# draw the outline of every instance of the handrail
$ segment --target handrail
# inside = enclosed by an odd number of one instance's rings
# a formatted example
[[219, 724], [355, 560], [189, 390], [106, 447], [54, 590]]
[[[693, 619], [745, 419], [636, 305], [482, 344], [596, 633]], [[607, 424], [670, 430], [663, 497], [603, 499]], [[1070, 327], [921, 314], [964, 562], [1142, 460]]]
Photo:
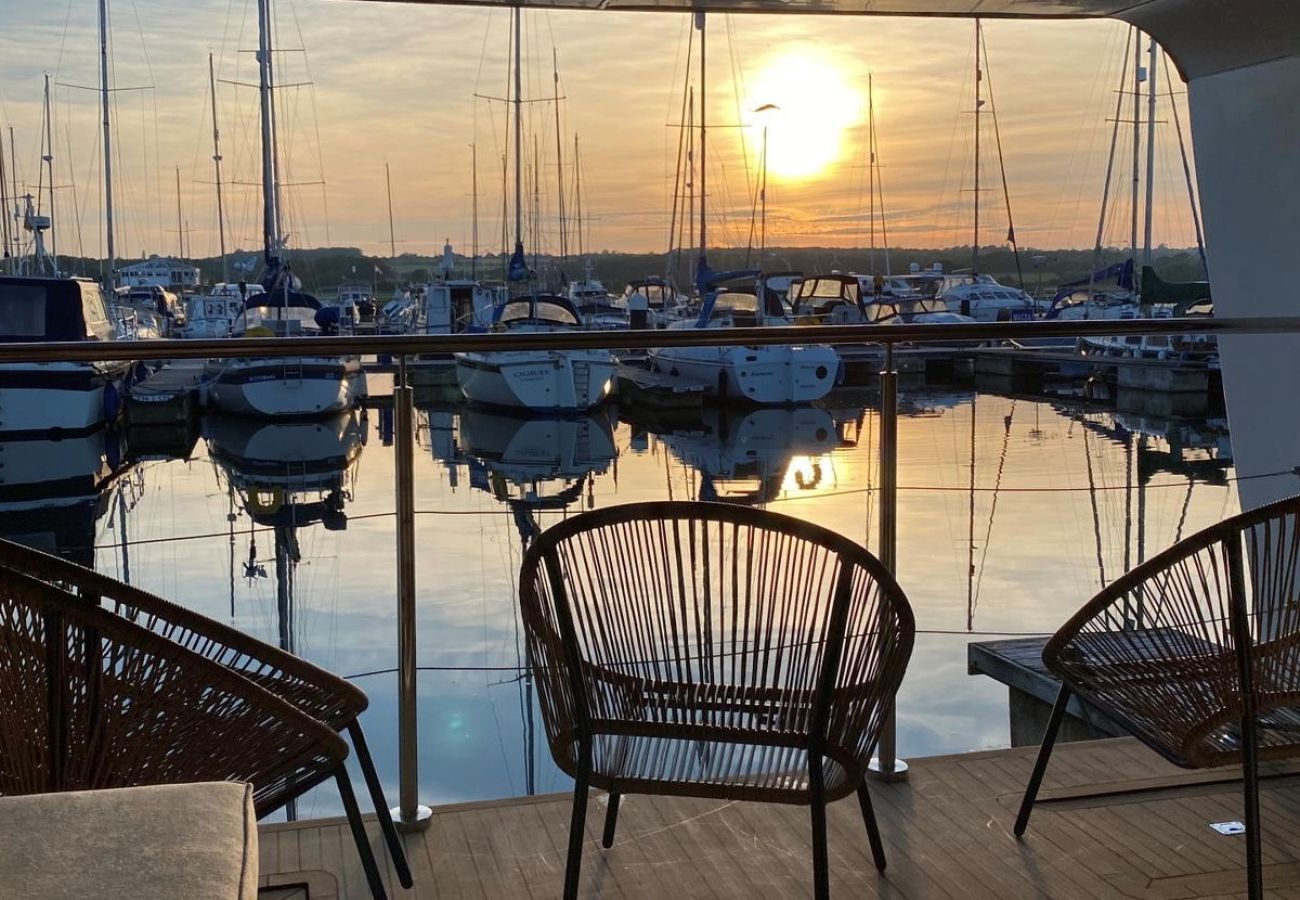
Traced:
[[1300, 333], [1300, 317], [1236, 317], [1215, 319], [1187, 318], [1088, 320], [945, 324], [784, 326], [706, 329], [684, 328], [629, 330], [433, 335], [385, 335], [272, 338], [212, 338], [98, 342], [0, 343], [0, 362], [113, 361], [120, 360], [295, 357], [321, 355], [368, 354], [410, 355], [545, 349], [640, 349], [666, 347], [837, 344], [961, 343], [1060, 337], [1097, 337], [1158, 334], [1241, 334]]

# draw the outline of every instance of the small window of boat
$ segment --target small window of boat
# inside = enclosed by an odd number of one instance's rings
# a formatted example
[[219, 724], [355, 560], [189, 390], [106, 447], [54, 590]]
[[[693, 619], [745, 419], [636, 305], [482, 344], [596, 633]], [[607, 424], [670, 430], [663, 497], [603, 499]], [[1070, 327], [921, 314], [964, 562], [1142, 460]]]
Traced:
[[45, 337], [47, 291], [43, 286], [29, 285], [0, 285], [0, 339]]
[[507, 303], [503, 308], [498, 321], [504, 324], [521, 321], [534, 320], [540, 323], [549, 323], [559, 325], [580, 325], [580, 320], [572, 307], [562, 300], [524, 297]]
[[579, 325], [581, 321], [570, 306], [555, 301], [538, 299], [535, 305], [536, 307], [535, 316], [538, 320], [552, 322], [563, 325]]
[[714, 306], [715, 313], [747, 312], [753, 314], [758, 311], [758, 301], [755, 294], [742, 292], [728, 292], [718, 294]]

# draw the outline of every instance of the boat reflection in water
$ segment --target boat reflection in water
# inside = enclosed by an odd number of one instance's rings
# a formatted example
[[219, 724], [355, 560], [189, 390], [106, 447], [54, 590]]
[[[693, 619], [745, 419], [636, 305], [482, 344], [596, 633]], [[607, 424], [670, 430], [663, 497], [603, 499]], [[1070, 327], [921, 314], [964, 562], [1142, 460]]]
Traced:
[[[97, 524], [112, 507], [114, 483], [129, 469], [117, 431], [102, 429], [88, 434], [55, 440], [39, 439], [0, 442], [0, 537], [59, 556], [87, 567], [94, 568]], [[117, 495], [120, 504], [130, 503], [123, 484]]]
[[605, 472], [616, 456], [612, 416], [604, 409], [579, 417], [520, 417], [468, 408], [459, 412], [457, 442], [468, 463], [472, 486], [488, 491], [515, 510], [563, 509], [578, 499], [592, 476]]
[[800, 408], [768, 408], [745, 411], [706, 409], [698, 426], [659, 434], [659, 439], [683, 462], [700, 472], [699, 499], [747, 504], [766, 503], [780, 495], [790, 472], [797, 490], [814, 490], [824, 478], [823, 460], [831, 451], [843, 445], [840, 427], [832, 413], [822, 408], [804, 407]]
[[[608, 470], [616, 457], [612, 415], [604, 409], [576, 418], [520, 417], [462, 407], [454, 442], [439, 441], [434, 427], [430, 429], [435, 449], [454, 449], [455, 456], [448, 462], [462, 460], [468, 465], [471, 486], [489, 493], [509, 508], [519, 534], [521, 549], [526, 549], [543, 530], [535, 515], [541, 511], [561, 511], [586, 498], [588, 507], [592, 502], [590, 491], [594, 477]], [[520, 646], [515, 679], [522, 715], [524, 792], [530, 796], [537, 793], [537, 737], [531, 663], [526, 646]], [[431, 411], [430, 425], [436, 420]]]
[[[294, 571], [301, 558], [297, 537], [298, 529], [319, 523], [328, 530], [341, 531], [348, 527], [344, 505], [350, 500], [353, 476], [365, 439], [366, 423], [352, 410], [320, 420], [268, 424], [243, 418], [215, 415], [207, 419], [205, 431], [209, 455], [226, 483], [230, 498], [232, 530], [237, 501], [255, 525], [274, 530], [274, 559], [281, 648], [293, 652], [293, 595]], [[258, 560], [255, 535], [251, 535], [243, 573], [248, 580], [266, 576], [265, 567]], [[234, 604], [232, 558], [231, 615]]]

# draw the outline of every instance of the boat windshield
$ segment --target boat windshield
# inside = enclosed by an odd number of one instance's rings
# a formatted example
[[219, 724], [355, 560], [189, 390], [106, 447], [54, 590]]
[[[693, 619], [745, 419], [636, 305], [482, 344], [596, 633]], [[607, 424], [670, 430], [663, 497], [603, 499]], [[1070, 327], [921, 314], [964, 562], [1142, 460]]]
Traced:
[[795, 307], [799, 312], [822, 313], [841, 303], [858, 305], [861, 297], [861, 289], [856, 279], [849, 280], [837, 278], [808, 278], [796, 286]]
[[900, 299], [893, 302], [899, 316], [905, 320], [909, 320], [918, 315], [936, 313], [946, 313], [950, 312], [947, 302], [938, 298], [919, 298], [915, 299]]
[[237, 323], [234, 332], [234, 336], [247, 336], [251, 337], [268, 336], [281, 337], [320, 333], [320, 328], [315, 319], [316, 311], [307, 307], [295, 306], [248, 307], [241, 323]]
[[507, 302], [502, 308], [497, 320], [501, 324], [507, 326], [526, 323], [560, 326], [577, 326], [581, 324], [580, 319], [572, 305], [561, 297], [522, 297]]

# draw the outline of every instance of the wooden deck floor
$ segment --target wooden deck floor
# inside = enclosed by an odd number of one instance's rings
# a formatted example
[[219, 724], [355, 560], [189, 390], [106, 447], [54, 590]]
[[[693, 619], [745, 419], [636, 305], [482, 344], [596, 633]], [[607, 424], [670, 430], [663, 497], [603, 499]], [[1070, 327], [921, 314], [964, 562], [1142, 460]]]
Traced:
[[[930, 898], [1137, 898], [1147, 900], [1243, 897], [1243, 838], [1220, 836], [1209, 823], [1241, 818], [1240, 782], [1231, 770], [1191, 772], [1173, 768], [1130, 738], [1058, 746], [1026, 838], [1018, 842], [1009, 830], [1036, 748], [984, 752], [914, 761], [908, 783], [872, 786], [890, 865], [884, 876], [875, 873], [855, 800], [834, 803], [829, 814], [831, 893], [838, 898], [878, 897], [899, 900]], [[586, 898], [744, 898], [811, 897], [809, 830], [805, 808], [631, 796], [624, 799], [614, 848], [599, 848], [603, 796], [589, 804], [582, 896]], [[393, 898], [548, 898], [560, 896], [569, 809], [567, 794], [439, 808], [429, 831], [406, 838], [417, 885], [407, 893], [390, 877]], [[309, 890], [283, 894], [286, 899], [341, 900], [368, 896], [346, 825], [337, 819], [261, 827], [261, 871], [264, 884], [304, 883]], [[1300, 898], [1300, 766], [1270, 766], [1262, 789], [1267, 896]]]

